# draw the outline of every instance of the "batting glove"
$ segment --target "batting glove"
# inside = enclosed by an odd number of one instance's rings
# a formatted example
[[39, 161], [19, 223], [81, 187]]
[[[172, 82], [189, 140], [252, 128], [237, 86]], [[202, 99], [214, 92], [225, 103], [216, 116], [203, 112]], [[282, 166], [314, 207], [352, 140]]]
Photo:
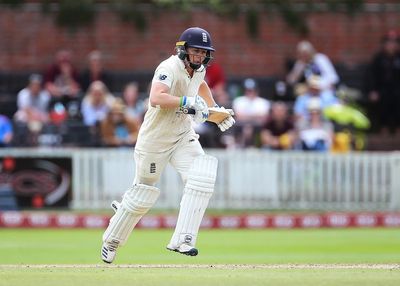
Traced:
[[[219, 129], [223, 132], [224, 132], [234, 125], [235, 123], [235, 119], [233, 118], [234, 112], [232, 109], [228, 109], [230, 116], [228, 117], [218, 124]], [[221, 107], [221, 109], [226, 109], [223, 107]]]
[[198, 95], [194, 97], [185, 97], [187, 96], [182, 97], [181, 101], [181, 105], [183, 108], [192, 109], [195, 111], [192, 117], [195, 123], [203, 123], [208, 119], [209, 113], [207, 104], [201, 96]]

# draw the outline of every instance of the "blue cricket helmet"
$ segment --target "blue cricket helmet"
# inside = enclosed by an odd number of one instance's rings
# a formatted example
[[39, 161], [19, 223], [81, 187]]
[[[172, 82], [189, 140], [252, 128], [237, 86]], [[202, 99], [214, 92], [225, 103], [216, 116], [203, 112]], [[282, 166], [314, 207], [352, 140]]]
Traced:
[[205, 30], [201, 28], [197, 27], [193, 27], [185, 30], [181, 35], [178, 42], [177, 41], [177, 46], [180, 45], [184, 45], [187, 47], [191, 47], [204, 49], [210, 51], [215, 51], [215, 50], [212, 46], [212, 42], [210, 34]]
[[194, 48], [198, 48], [202, 49], [207, 50], [207, 55], [202, 64], [206, 66], [212, 58], [210, 53], [215, 51], [212, 45], [211, 35], [205, 30], [201, 28], [197, 27], [192, 27], [187, 29], [183, 32], [179, 38], [179, 40], [176, 44], [178, 56], [181, 60], [188, 60], [190, 65], [194, 69], [198, 69], [201, 65], [194, 64], [189, 61], [188, 55], [186, 49], [190, 47]]

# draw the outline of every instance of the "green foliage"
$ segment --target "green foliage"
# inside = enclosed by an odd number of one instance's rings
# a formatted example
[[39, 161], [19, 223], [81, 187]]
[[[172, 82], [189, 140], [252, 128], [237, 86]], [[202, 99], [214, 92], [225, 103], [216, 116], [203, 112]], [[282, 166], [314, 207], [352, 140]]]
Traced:
[[139, 31], [143, 32], [147, 29], [148, 25], [142, 5], [138, 5], [137, 1], [119, 0], [117, 1], [111, 1], [110, 4], [112, 9], [119, 17], [122, 21], [128, 23], [132, 23]]
[[92, 23], [94, 19], [95, 15], [95, 5], [93, 0], [81, 0], [77, 1], [63, 0], [59, 4], [59, 10], [56, 17], [56, 23], [61, 26], [70, 28], [71, 29], [76, 29], [79, 27], [87, 25]]
[[250, 9], [246, 11], [246, 18], [247, 30], [249, 34], [252, 38], [254, 38], [258, 37], [259, 31], [259, 15], [257, 11], [253, 8]]
[[297, 11], [295, 9], [293, 6], [292, 1], [286, 0], [282, 0], [284, 1], [275, 1], [275, 4], [277, 9], [281, 16], [285, 21], [288, 26], [298, 33], [302, 35], [305, 35], [309, 33], [309, 29], [306, 22], [306, 18], [304, 14]]
[[0, 0], [0, 4], [8, 6], [11, 8], [18, 8], [23, 4], [24, 4], [25, 1], [23, 0]]
[[[267, 11], [274, 11], [278, 13], [290, 28], [299, 34], [304, 35], [309, 34], [309, 28], [307, 24], [307, 12], [313, 12], [317, 11], [318, 7], [324, 6], [323, 10], [327, 10], [331, 12], [345, 12], [352, 16], [363, 9], [364, 0], [330, 0], [318, 2], [311, 0], [296, 1], [290, 0], [254, 0], [250, 1], [232, 0], [152, 0], [148, 1], [140, 0], [117, 0], [113, 1], [101, 1], [104, 4], [117, 14], [123, 22], [132, 23], [139, 31], [143, 32], [149, 27], [146, 15], [149, 10], [156, 14], [168, 9], [178, 13], [187, 15], [196, 8], [206, 9], [212, 13], [235, 21], [240, 13], [244, 11], [245, 15], [245, 21], [248, 35], [253, 38], [258, 38], [260, 22], [260, 13]], [[100, 1], [92, 0], [62, 0], [58, 1], [42, 0], [42, 11], [47, 14], [51, 11], [51, 3], [58, 4], [58, 11], [55, 18], [57, 24], [61, 26], [76, 29], [83, 26], [89, 25], [93, 22], [97, 11], [96, 6]], [[6, 5], [13, 8], [21, 7], [26, 2], [23, 0], [0, 0], [0, 4]]]

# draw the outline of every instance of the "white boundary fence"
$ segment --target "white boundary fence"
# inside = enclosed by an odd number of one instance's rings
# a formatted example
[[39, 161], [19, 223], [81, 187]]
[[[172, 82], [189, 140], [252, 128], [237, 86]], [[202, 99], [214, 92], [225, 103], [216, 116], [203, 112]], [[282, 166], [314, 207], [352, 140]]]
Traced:
[[[273, 152], [261, 150], [208, 150], [207, 153], [216, 156], [219, 161], [219, 166], [215, 192], [211, 200], [210, 207], [217, 208], [256, 209], [309, 209], [332, 210], [400, 210], [400, 152], [352, 153], [342, 155], [294, 152]], [[51, 158], [62, 157], [71, 157], [73, 164], [72, 184], [73, 194], [72, 206], [77, 209], [88, 209], [107, 208], [113, 199], [119, 199], [123, 193], [132, 183], [134, 176], [133, 149], [10, 149], [0, 149], [0, 156]], [[155, 208], [178, 208], [183, 186], [179, 177], [171, 167], [167, 167], [158, 186], [162, 192]]]

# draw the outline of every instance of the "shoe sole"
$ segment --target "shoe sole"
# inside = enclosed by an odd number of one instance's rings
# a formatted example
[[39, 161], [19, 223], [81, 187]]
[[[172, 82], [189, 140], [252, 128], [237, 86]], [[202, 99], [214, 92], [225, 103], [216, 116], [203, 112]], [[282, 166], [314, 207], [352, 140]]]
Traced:
[[179, 253], [184, 255], [191, 256], [197, 256], [198, 254], [198, 250], [195, 248], [192, 249], [186, 252], [180, 252], [179, 250], [175, 249], [166, 248], [168, 249], [167, 250]]

